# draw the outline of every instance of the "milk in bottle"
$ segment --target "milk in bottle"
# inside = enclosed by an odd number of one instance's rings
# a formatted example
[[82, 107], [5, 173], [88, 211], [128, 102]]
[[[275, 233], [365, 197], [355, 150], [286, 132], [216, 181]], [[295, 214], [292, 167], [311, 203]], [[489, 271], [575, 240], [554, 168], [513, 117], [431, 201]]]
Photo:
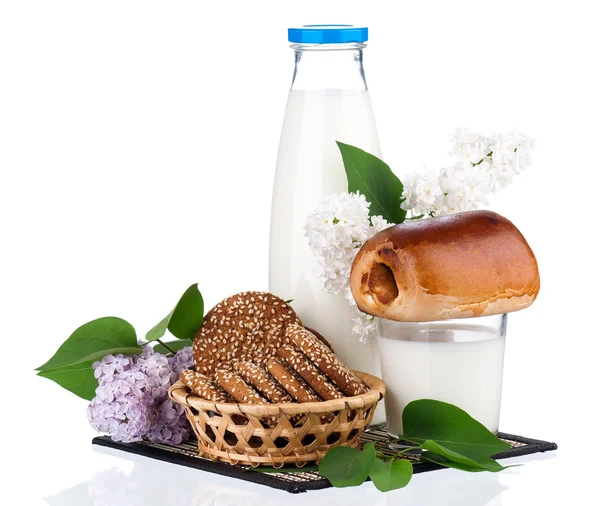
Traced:
[[345, 25], [318, 26], [289, 29], [289, 38], [296, 59], [293, 81], [287, 104], [276, 167], [271, 217], [269, 272], [269, 290], [286, 300], [293, 299], [292, 305], [306, 326], [316, 329], [330, 341], [337, 355], [352, 368], [380, 376], [379, 358], [376, 343], [363, 345], [351, 331], [351, 320], [356, 314], [342, 295], [334, 296], [323, 291], [320, 280], [314, 275], [316, 260], [304, 235], [303, 227], [308, 216], [325, 196], [348, 191], [347, 179], [337, 141], [357, 146], [377, 156], [381, 156], [378, 137], [363, 68], [363, 51], [367, 37], [367, 29]]

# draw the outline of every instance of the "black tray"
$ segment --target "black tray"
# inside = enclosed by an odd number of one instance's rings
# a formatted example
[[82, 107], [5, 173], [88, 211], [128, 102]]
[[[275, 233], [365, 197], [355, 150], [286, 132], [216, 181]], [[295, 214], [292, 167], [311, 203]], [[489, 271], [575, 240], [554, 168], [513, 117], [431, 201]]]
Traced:
[[[179, 465], [185, 466], [234, 478], [248, 481], [293, 493], [298, 493], [332, 487], [328, 481], [313, 471], [299, 469], [293, 472], [277, 473], [267, 473], [250, 470], [248, 466], [235, 466], [225, 463], [212, 461], [199, 456], [197, 450], [197, 441], [193, 439], [176, 446], [157, 444], [144, 441], [135, 443], [122, 443], [113, 441], [107, 436], [93, 438], [92, 443], [98, 445], [116, 449]], [[504, 433], [498, 433], [498, 437], [510, 444], [513, 447], [494, 456], [494, 458], [499, 459], [549, 451], [557, 449], [557, 444]], [[363, 433], [361, 437], [362, 443], [373, 442], [380, 452], [391, 454], [399, 450], [390, 445], [391, 440], [386, 431], [379, 429], [372, 429]], [[445, 468], [436, 464], [418, 462], [418, 456], [405, 455], [414, 460], [413, 472], [417, 473], [433, 471]]]

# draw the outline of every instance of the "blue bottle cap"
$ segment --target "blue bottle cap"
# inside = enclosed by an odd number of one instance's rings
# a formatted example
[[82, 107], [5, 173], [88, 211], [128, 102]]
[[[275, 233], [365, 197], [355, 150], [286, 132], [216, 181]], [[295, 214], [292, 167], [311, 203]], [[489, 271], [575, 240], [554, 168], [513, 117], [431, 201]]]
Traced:
[[299, 28], [288, 28], [288, 41], [294, 43], [317, 44], [359, 43], [364, 42], [368, 40], [368, 27], [358, 27], [353, 25], [335, 24], [333, 25], [305, 25]]

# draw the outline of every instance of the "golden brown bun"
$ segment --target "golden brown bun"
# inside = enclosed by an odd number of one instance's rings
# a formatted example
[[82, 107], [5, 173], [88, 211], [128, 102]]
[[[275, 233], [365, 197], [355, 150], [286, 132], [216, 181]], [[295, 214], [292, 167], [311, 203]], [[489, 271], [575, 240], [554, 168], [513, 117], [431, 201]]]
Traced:
[[539, 291], [540, 282], [538, 268], [534, 254], [518, 229], [508, 219], [489, 211], [473, 211], [442, 217], [410, 221], [391, 227], [379, 233], [365, 243], [353, 262], [350, 280], [353, 297], [362, 311], [372, 315], [392, 320], [419, 322], [500, 314], [526, 308], [534, 301]]

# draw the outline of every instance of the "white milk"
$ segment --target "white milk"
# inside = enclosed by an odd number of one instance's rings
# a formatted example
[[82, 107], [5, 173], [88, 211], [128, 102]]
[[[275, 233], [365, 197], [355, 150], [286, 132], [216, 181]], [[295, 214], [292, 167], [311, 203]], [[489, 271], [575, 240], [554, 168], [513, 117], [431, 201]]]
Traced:
[[316, 266], [316, 261], [305, 237], [303, 228], [308, 215], [324, 197], [349, 190], [340, 152], [335, 140], [357, 146], [377, 156], [381, 156], [374, 118], [368, 91], [327, 90], [290, 91], [279, 148], [273, 195], [270, 244], [269, 291], [285, 299], [293, 299], [292, 305], [306, 326], [316, 329], [330, 341], [339, 357], [352, 368], [379, 375], [379, 360], [376, 345], [363, 345], [351, 333], [353, 310], [343, 297], [326, 294], [313, 272]]
[[394, 322], [379, 320], [378, 325], [380, 333], [379, 344], [381, 358], [382, 378], [386, 386], [385, 403], [389, 432], [395, 435], [402, 434], [402, 411], [410, 401], [426, 398], [452, 403], [463, 409], [493, 432], [497, 432], [500, 411], [505, 343], [504, 331], [484, 327], [462, 326], [455, 324], [431, 324], [427, 334], [411, 332], [411, 325], [402, 326]]

